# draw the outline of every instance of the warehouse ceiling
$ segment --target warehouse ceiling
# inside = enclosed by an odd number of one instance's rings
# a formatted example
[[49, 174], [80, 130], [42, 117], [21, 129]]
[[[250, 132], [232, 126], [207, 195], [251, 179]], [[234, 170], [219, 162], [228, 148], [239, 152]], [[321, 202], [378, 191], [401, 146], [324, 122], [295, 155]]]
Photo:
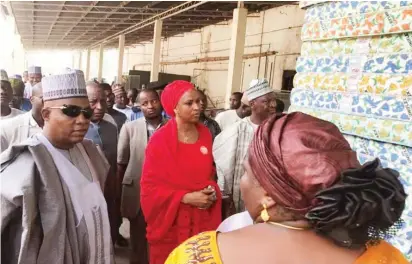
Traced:
[[[104, 43], [104, 47], [117, 47], [118, 43], [117, 36], [125, 33], [126, 47], [153, 39], [153, 25], [154, 19], [163, 18], [162, 37], [169, 37], [199, 29], [205, 26], [218, 23], [228, 23], [224, 21], [232, 19], [233, 9], [237, 7], [238, 2], [218, 2], [208, 1], [204, 2], [196, 1], [181, 2], [175, 1], [11, 1], [7, 3], [9, 12], [15, 17], [18, 32], [21, 36], [25, 49], [84, 49]], [[297, 2], [277, 1], [257, 1], [249, 2], [243, 2], [250, 14], [271, 8], [288, 4], [297, 4]]]

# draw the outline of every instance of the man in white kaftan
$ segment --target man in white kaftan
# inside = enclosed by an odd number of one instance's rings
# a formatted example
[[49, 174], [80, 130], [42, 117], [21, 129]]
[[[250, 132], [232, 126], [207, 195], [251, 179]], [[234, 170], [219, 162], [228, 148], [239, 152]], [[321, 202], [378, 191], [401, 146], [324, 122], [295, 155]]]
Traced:
[[234, 203], [237, 212], [244, 212], [244, 205], [241, 197], [239, 185], [241, 177], [244, 173], [243, 163], [247, 155], [249, 145], [253, 138], [255, 132], [260, 124], [266, 120], [270, 115], [275, 113], [276, 106], [274, 93], [265, 79], [254, 80], [250, 83], [250, 87], [245, 91], [245, 95], [250, 105], [252, 113], [250, 117], [246, 117], [223, 131], [216, 138], [213, 145], [213, 154], [217, 172], [218, 180], [218, 185], [223, 193], [230, 196]]
[[[222, 131], [225, 130], [230, 127], [234, 124], [242, 119], [251, 115], [251, 110], [249, 105], [242, 102], [239, 108], [237, 109], [233, 109], [222, 112], [217, 115], [215, 119]], [[245, 94], [244, 97], [246, 96]]]
[[93, 112], [89, 106], [83, 74], [71, 73], [46, 77], [42, 81], [44, 105], [42, 112], [44, 124], [42, 133], [37, 134], [21, 143], [13, 146], [0, 155], [2, 183], [0, 187], [1, 215], [1, 236], [3, 240], [0, 262], [10, 264], [38, 264], [42, 263], [65, 264], [110, 264], [114, 263], [107, 209], [102, 190], [109, 167], [107, 161], [92, 142], [84, 139]]
[[2, 69], [1, 72], [1, 78], [0, 76], [1, 84], [0, 106], [0, 119], [1, 121], [12, 118], [16, 116], [24, 113], [24, 112], [18, 109], [12, 108], [11, 109], [10, 104], [13, 98], [13, 90], [6, 71]]
[[24, 98], [29, 99], [32, 95], [32, 90], [35, 84], [40, 83], [42, 79], [42, 74], [41, 67], [37, 66], [30, 66], [28, 69], [28, 82], [25, 83], [25, 85]]
[[43, 126], [43, 120], [41, 115], [41, 111], [43, 107], [42, 92], [42, 88], [41, 83], [37, 83], [33, 88], [31, 100], [32, 104], [32, 110], [28, 112], [18, 116], [1, 122], [0, 139], [0, 153], [10, 147], [11, 145], [19, 143], [36, 134], [42, 131], [41, 127]]

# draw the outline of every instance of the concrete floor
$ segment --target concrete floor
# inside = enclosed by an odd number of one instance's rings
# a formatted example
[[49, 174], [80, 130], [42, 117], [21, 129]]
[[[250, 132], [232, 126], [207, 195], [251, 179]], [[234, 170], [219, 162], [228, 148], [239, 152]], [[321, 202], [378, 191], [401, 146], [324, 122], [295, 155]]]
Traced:
[[129, 264], [129, 248], [124, 248], [116, 247], [115, 250], [115, 263], [118, 264]]
[[[115, 260], [116, 264], [129, 264], [129, 255], [130, 249], [128, 248], [124, 248], [118, 247], [116, 246], [114, 250], [115, 256]], [[120, 233], [124, 238], [129, 239], [130, 237], [130, 224], [128, 220], [124, 218], [123, 221], [123, 222], [120, 228]]]

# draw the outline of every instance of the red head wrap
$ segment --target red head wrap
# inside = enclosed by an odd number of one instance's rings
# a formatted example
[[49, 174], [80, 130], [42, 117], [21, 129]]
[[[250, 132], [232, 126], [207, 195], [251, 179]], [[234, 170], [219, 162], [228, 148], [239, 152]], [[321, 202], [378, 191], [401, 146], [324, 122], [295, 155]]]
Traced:
[[176, 80], [166, 86], [161, 95], [161, 102], [165, 111], [166, 111], [167, 115], [172, 116], [170, 117], [175, 117], [174, 109], [175, 109], [180, 99], [183, 95], [186, 92], [194, 88], [193, 84], [189, 82], [181, 80]]
[[317, 192], [334, 184], [343, 170], [360, 167], [356, 154], [342, 135], [337, 127], [331, 123], [299, 112], [279, 117], [274, 115], [258, 129], [249, 149], [249, 162], [254, 175], [259, 183], [278, 204], [295, 212], [305, 214], [314, 204], [313, 198]]

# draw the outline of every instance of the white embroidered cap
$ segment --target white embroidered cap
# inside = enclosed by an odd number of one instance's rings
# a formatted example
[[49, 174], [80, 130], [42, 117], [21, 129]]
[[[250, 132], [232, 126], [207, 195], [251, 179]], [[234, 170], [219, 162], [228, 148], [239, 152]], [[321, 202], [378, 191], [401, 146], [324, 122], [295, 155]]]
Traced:
[[43, 97], [44, 101], [72, 98], [87, 98], [87, 94], [85, 81], [84, 76], [82, 72], [72, 72], [70, 73], [47, 76], [42, 79]]
[[256, 79], [251, 81], [249, 87], [245, 92], [246, 97], [249, 102], [257, 98], [273, 92], [272, 88], [269, 85], [268, 81], [265, 79]]
[[244, 93], [241, 99], [241, 102], [245, 105], [250, 106], [250, 104], [245, 93]]
[[1, 70], [1, 80], [4, 81], [9, 81], [8, 75], [6, 71], [2, 69]]
[[79, 70], [80, 69], [75, 69], [67, 67], [65, 70], [65, 73], [77, 73], [82, 74], [84, 75], [83, 71]]
[[42, 74], [41, 67], [37, 66], [30, 66], [28, 69], [28, 74]]

